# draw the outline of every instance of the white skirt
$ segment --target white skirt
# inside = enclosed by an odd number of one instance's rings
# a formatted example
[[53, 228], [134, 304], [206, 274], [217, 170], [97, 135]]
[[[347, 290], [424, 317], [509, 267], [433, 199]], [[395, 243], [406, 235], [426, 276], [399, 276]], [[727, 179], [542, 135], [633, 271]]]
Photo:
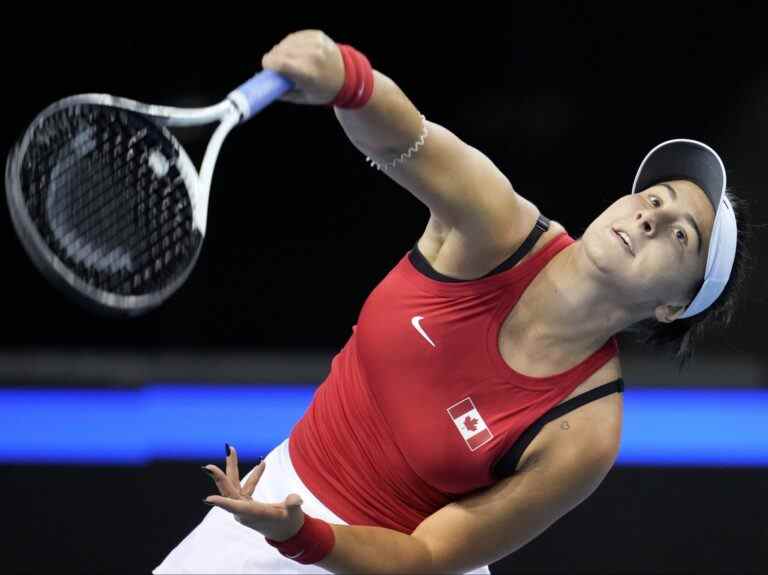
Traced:
[[[232, 514], [215, 506], [209, 511], [200, 524], [181, 541], [152, 572], [156, 575], [193, 573], [198, 574], [255, 574], [278, 573], [329, 573], [318, 565], [304, 565], [283, 557], [277, 550], [268, 544], [260, 533], [237, 522]], [[281, 502], [290, 493], [298, 493], [303, 501], [302, 509], [310, 516], [335, 524], [348, 524], [321, 503], [302, 482], [290, 461], [287, 438], [266, 456], [266, 468], [256, 487], [253, 498], [265, 502]], [[469, 572], [473, 574], [490, 574], [487, 566]], [[240, 480], [245, 482], [250, 473]]]

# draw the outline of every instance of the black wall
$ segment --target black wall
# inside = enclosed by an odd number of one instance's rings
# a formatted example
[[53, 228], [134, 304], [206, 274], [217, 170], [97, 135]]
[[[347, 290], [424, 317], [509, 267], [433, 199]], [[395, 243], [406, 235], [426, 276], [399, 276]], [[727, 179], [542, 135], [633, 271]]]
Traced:
[[[6, 98], [13, 111], [4, 118], [1, 149], [8, 149], [37, 113], [50, 102], [73, 93], [106, 92], [153, 103], [187, 106], [211, 105], [260, 68], [261, 56], [290, 31], [314, 26], [367, 53], [375, 67], [392, 77], [430, 120], [443, 124], [486, 153], [506, 173], [518, 191], [576, 236], [610, 203], [630, 190], [635, 171], [646, 152], [666, 138], [699, 138], [716, 148], [725, 160], [732, 188], [751, 203], [754, 220], [766, 224], [764, 168], [768, 74], [757, 11], [745, 7], [707, 8], [678, 5], [608, 8], [594, 4], [570, 4], [536, 9], [516, 4], [504, 15], [500, 7], [465, 14], [443, 8], [420, 16], [417, 11], [380, 17], [366, 11], [291, 17], [246, 7], [220, 20], [206, 17], [209, 5], [175, 23], [170, 9], [148, 13], [66, 13], [31, 27], [21, 16], [8, 19], [9, 34], [1, 38], [6, 55]], [[187, 285], [167, 305], [147, 317], [130, 322], [112, 322], [86, 316], [49, 288], [27, 259], [13, 233], [6, 210], [0, 210], [0, 253], [6, 263], [3, 286], [7, 302], [6, 320], [14, 329], [0, 331], [0, 346], [179, 347], [338, 347], [345, 341], [367, 294], [423, 232], [429, 212], [415, 198], [369, 166], [344, 136], [330, 109], [279, 103], [230, 135], [222, 150], [213, 180], [208, 232], [201, 259]], [[763, 349], [755, 336], [765, 315], [763, 254], [759, 245], [754, 249], [756, 275], [737, 326], [723, 340], [732, 352], [760, 355]], [[197, 128], [179, 133], [195, 158], [200, 157], [211, 130]]]

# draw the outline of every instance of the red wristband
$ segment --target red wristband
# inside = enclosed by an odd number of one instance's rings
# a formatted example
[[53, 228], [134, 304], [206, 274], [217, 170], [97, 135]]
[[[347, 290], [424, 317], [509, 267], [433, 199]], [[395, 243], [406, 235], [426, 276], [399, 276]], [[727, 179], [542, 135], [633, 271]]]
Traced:
[[345, 79], [344, 84], [331, 105], [341, 108], [354, 109], [363, 107], [372, 96], [374, 79], [372, 66], [366, 56], [350, 46], [338, 44], [344, 63], [345, 71]]
[[276, 548], [283, 556], [303, 564], [309, 564], [316, 563], [324, 558], [333, 548], [335, 541], [335, 537], [330, 524], [318, 519], [313, 518], [305, 514], [303, 526], [294, 536], [287, 540], [279, 542], [266, 538], [267, 543]]

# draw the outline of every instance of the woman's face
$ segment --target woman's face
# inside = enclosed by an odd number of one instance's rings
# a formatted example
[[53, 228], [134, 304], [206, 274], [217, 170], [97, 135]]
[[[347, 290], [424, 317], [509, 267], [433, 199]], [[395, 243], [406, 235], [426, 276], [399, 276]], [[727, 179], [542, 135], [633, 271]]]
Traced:
[[[656, 185], [641, 192], [621, 197], [592, 222], [582, 237], [586, 253], [597, 269], [613, 280], [623, 299], [629, 297], [632, 304], [647, 305], [653, 308], [664, 304], [675, 307], [688, 305], [691, 300], [691, 290], [698, 286], [704, 275], [711, 231], [714, 221], [714, 208], [701, 188], [688, 180], [675, 180]], [[682, 309], [665, 310], [676, 317], [683, 313]], [[627, 247], [619, 236], [625, 234], [632, 247]], [[657, 319], [669, 320], [675, 317], [660, 317], [657, 312]]]

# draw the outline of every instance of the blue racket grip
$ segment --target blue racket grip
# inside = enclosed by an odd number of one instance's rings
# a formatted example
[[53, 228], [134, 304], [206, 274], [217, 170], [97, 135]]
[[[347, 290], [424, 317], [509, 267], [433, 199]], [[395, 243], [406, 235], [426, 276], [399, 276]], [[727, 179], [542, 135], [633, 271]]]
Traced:
[[230, 93], [229, 98], [233, 100], [242, 114], [241, 122], [244, 122], [289, 91], [293, 88], [293, 83], [283, 76], [271, 70], [264, 70], [259, 73]]

